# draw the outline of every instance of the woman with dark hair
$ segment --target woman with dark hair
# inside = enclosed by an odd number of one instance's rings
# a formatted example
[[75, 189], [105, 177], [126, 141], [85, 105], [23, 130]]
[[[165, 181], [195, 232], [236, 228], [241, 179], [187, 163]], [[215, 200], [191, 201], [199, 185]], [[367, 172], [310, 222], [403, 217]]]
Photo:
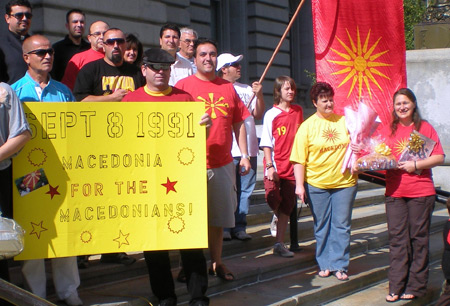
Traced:
[[[308, 197], [314, 220], [314, 230], [316, 241], [316, 259], [320, 268], [318, 277], [327, 277], [333, 274], [339, 280], [348, 280], [348, 268], [349, 264], [351, 219], [353, 205], [357, 190], [357, 175], [351, 173], [348, 169], [343, 173], [341, 172], [346, 150], [350, 142], [350, 137], [346, 126], [345, 117], [334, 113], [334, 90], [328, 83], [318, 82], [312, 87], [310, 95], [313, 104], [317, 112], [303, 122], [296, 135], [290, 159], [294, 166], [296, 185], [295, 192], [304, 203]], [[351, 145], [351, 149], [358, 153], [358, 146]]]
[[405, 300], [410, 300], [425, 294], [428, 280], [429, 242], [430, 221], [435, 201], [435, 190], [432, 178], [431, 168], [442, 164], [444, 160], [444, 153], [436, 131], [429, 123], [421, 119], [419, 112], [416, 98], [413, 92], [407, 88], [401, 88], [393, 95], [393, 120], [390, 126], [386, 126], [383, 131], [387, 145], [393, 149], [393, 154], [398, 159], [408, 143], [411, 133], [415, 130], [436, 142], [430, 156], [422, 160], [401, 162], [398, 163], [398, 169], [386, 171], [386, 210], [390, 248], [390, 268], [388, 273], [389, 285], [389, 293], [386, 297], [386, 302], [394, 302], [400, 299]]
[[137, 66], [140, 67], [141, 62], [143, 54], [143, 48], [142, 44], [136, 36], [130, 33], [126, 33], [126, 50], [124, 53], [124, 61]]
[[294, 138], [298, 128], [303, 120], [303, 111], [301, 107], [293, 104], [296, 94], [296, 86], [294, 80], [287, 76], [281, 76], [275, 79], [274, 88], [274, 104], [272, 108], [265, 113], [263, 121], [263, 130], [259, 147], [263, 148], [265, 169], [264, 184], [267, 202], [272, 209], [277, 219], [276, 244], [274, 245], [273, 254], [284, 257], [293, 257], [294, 253], [288, 250], [284, 244], [284, 239], [289, 217], [297, 202], [295, 191], [295, 181], [292, 164], [289, 163], [289, 158]]

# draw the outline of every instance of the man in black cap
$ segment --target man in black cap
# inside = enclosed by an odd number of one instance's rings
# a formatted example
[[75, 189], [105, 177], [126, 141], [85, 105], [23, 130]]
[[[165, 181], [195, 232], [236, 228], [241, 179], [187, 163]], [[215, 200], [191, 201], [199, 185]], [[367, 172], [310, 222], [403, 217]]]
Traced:
[[[133, 92], [128, 93], [122, 100], [129, 102], [168, 102], [172, 101], [181, 102], [185, 101], [196, 103], [191, 95], [184, 91], [175, 87], [169, 85], [171, 66], [175, 60], [167, 51], [155, 48], [151, 49], [145, 51], [141, 68], [142, 73], [146, 80], [146, 85]], [[169, 253], [166, 249], [158, 251], [145, 251], [144, 255], [148, 270], [152, 290], [154, 294], [159, 300], [160, 305], [168, 306], [177, 305], [177, 299], [170, 264]], [[208, 278], [206, 268], [206, 261], [202, 249], [190, 249], [186, 250], [180, 250], [183, 268], [185, 272], [187, 284], [187, 288], [191, 298], [189, 305], [209, 305], [209, 300], [205, 295], [208, 284]], [[200, 125], [205, 125], [208, 129], [211, 124], [211, 119], [208, 114], [204, 114], [200, 121]]]

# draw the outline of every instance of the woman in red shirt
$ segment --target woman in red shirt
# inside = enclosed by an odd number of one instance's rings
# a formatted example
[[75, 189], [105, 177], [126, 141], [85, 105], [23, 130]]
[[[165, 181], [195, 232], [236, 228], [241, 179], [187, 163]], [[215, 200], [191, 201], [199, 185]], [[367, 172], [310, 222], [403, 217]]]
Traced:
[[430, 221], [435, 201], [435, 191], [432, 177], [431, 168], [442, 164], [444, 160], [444, 153], [436, 131], [429, 123], [421, 119], [418, 109], [416, 97], [410, 89], [402, 88], [395, 93], [393, 99], [393, 120], [390, 126], [385, 128], [383, 133], [386, 138], [387, 143], [393, 150], [394, 155], [398, 159], [408, 143], [411, 133], [415, 130], [436, 142], [430, 156], [422, 160], [401, 162], [398, 163], [398, 169], [386, 171], [386, 210], [390, 249], [390, 268], [388, 273], [389, 285], [389, 293], [386, 297], [386, 302], [394, 302], [399, 299], [410, 300], [425, 294], [428, 280], [429, 240]]

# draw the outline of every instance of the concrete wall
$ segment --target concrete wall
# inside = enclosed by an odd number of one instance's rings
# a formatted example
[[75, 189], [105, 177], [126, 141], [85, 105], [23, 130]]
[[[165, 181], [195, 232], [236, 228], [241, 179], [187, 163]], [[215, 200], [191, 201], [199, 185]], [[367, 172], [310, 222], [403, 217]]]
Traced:
[[415, 50], [407, 51], [407, 78], [408, 86], [415, 94], [417, 98], [422, 117], [431, 123], [438, 133], [446, 154], [445, 166], [435, 168], [433, 171], [435, 184], [441, 186], [445, 191], [450, 191], [450, 49], [429, 49], [427, 50]]

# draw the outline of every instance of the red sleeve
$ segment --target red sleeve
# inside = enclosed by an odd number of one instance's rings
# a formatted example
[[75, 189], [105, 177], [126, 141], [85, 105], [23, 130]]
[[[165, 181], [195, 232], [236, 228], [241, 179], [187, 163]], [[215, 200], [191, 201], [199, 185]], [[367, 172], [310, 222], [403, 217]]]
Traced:
[[64, 75], [61, 81], [61, 82], [67, 86], [73, 91], [77, 75], [79, 71], [78, 65], [73, 61], [73, 58], [72, 58], [67, 65]]

